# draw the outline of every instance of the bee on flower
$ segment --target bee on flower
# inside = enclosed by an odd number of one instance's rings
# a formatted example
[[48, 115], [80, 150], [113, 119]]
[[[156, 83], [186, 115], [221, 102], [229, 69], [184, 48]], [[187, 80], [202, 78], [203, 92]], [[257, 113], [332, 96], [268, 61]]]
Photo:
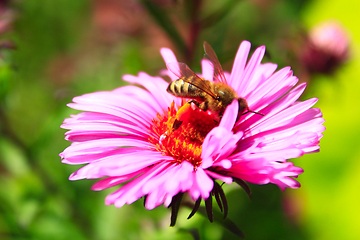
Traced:
[[152, 209], [160, 205], [172, 208], [171, 226], [175, 224], [177, 212], [184, 194], [188, 194], [194, 203], [190, 218], [197, 210], [204, 199], [209, 219], [213, 221], [211, 211], [213, 196], [226, 217], [228, 207], [224, 193], [218, 181], [228, 184], [235, 182], [240, 184], [249, 195], [251, 193], [245, 182], [257, 184], [275, 183], [280, 189], [301, 187], [295, 178], [304, 171], [287, 160], [320, 150], [318, 144], [324, 130], [322, 114], [320, 110], [312, 107], [316, 102], [316, 98], [303, 101], [297, 101], [305, 88], [305, 83], [295, 86], [298, 81], [289, 67], [276, 71], [277, 65], [272, 63], [261, 63], [265, 50], [264, 46], [257, 48], [251, 58], [247, 60], [251, 44], [245, 41], [240, 44], [231, 73], [223, 72], [215, 53], [209, 45], [205, 44], [205, 51], [209, 58], [202, 61], [202, 74], [195, 74], [184, 64], [179, 63], [171, 50], [166, 48], [161, 49], [161, 53], [169, 69], [166, 74], [173, 80], [170, 84], [160, 77], [154, 77], [142, 72], [136, 76], [128, 75], [122, 76], [125, 81], [142, 86], [142, 88], [131, 85], [118, 88], [112, 91], [97, 92], [75, 97], [68, 107], [84, 111], [65, 120], [62, 128], [69, 129], [65, 138], [73, 143], [60, 154], [63, 164], [86, 164], [71, 175], [69, 180], [90, 179], [100, 179], [91, 189], [98, 191], [115, 186], [120, 187], [105, 198], [106, 205], [114, 204], [117, 208], [132, 203], [141, 198], [145, 198], [145, 209]]
[[[239, 105], [238, 108], [238, 118], [242, 115], [250, 112], [257, 113], [250, 110], [246, 101], [246, 99], [237, 96], [236, 91], [229, 86], [224, 73], [217, 57], [214, 51], [209, 44], [205, 42], [204, 45], [205, 55], [210, 61], [215, 72], [214, 81], [210, 81], [199, 77], [184, 63], [172, 63], [166, 64], [169, 70], [180, 78], [170, 83], [167, 89], [168, 92], [177, 97], [186, 98], [193, 98], [187, 103], [189, 104], [193, 103], [203, 111], [208, 111], [213, 115], [214, 121], [218, 122], [223, 115], [226, 108], [232, 101], [237, 100]], [[178, 116], [175, 122], [174, 128], [178, 128], [182, 122], [183, 115], [189, 116], [187, 115], [185, 110], [181, 109], [177, 112]], [[181, 108], [189, 108], [189, 105], [185, 105]], [[201, 103], [197, 102], [199, 99]]]

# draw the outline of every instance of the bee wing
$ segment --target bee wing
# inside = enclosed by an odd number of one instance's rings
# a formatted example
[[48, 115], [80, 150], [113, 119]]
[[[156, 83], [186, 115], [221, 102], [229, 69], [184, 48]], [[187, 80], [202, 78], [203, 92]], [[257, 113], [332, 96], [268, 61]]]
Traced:
[[217, 96], [213, 91], [207, 81], [206, 81], [202, 78], [201, 78], [190, 69], [185, 63], [177, 62], [171, 62], [173, 63], [168, 63], [167, 66], [168, 70], [175, 74], [178, 78], [180, 78], [185, 82], [192, 84], [212, 97], [212, 98], [217, 99]]
[[203, 45], [204, 47], [205, 55], [204, 55], [206, 59], [210, 60], [213, 65], [214, 69], [214, 77], [216, 81], [227, 84], [227, 81], [225, 76], [221, 65], [215, 52], [211, 46], [206, 42], [205, 41]]
[[192, 71], [185, 63], [177, 62], [171, 62], [166, 65], [169, 71], [170, 71], [174, 74], [179, 78], [192, 78], [192, 77], [200, 79], [202, 79]]

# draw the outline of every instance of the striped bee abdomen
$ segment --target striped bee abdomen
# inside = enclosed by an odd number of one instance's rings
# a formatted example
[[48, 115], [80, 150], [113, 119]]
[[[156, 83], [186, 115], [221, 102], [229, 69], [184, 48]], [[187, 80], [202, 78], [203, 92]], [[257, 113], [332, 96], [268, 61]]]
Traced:
[[190, 83], [188, 83], [192, 81], [192, 79], [187, 79], [187, 81], [182, 80], [185, 78], [180, 78], [170, 83], [166, 91], [173, 95], [178, 97], [191, 98], [202, 98], [203, 92], [202, 90]]

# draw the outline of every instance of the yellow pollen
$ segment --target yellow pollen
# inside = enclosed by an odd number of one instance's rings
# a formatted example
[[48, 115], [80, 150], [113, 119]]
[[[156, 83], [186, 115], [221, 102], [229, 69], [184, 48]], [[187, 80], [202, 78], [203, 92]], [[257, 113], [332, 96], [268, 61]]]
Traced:
[[152, 132], [151, 136], [149, 140], [155, 147], [156, 150], [163, 152], [163, 154], [173, 157], [175, 162], [180, 163], [183, 161], [187, 161], [193, 164], [195, 170], [202, 162], [201, 156], [202, 148], [202, 144], [208, 132], [219, 124], [214, 119], [213, 115], [203, 111], [195, 107], [195, 108], [189, 103], [184, 104], [177, 112], [174, 103], [174, 101], [169, 108], [162, 114], [158, 113], [157, 117], [152, 120], [151, 132]]

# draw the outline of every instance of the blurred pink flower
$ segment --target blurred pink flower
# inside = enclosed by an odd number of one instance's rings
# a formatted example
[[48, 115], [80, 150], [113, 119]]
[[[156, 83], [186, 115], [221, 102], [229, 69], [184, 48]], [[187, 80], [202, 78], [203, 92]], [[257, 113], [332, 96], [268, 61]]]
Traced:
[[307, 40], [304, 47], [301, 52], [301, 60], [306, 68], [311, 72], [331, 73], [335, 70], [348, 59], [349, 51], [349, 39], [344, 28], [336, 21], [327, 21], [317, 25], [310, 30]]
[[[72, 174], [70, 180], [104, 178], [93, 185], [92, 190], [101, 190], [122, 184], [120, 188], [106, 197], [106, 204], [113, 204], [117, 207], [132, 203], [145, 196], [145, 208], [152, 209], [162, 204], [168, 206], [178, 200], [175, 196], [187, 192], [198, 205], [202, 199], [208, 201], [213, 193], [219, 205], [226, 204], [220, 185], [214, 179], [230, 184], [233, 180], [246, 188], [244, 181], [256, 184], [274, 183], [283, 190], [287, 187], [297, 188], [301, 185], [294, 179], [304, 171], [286, 160], [302, 156], [306, 153], [317, 152], [319, 148], [318, 144], [324, 130], [322, 114], [318, 108], [311, 108], [318, 99], [311, 99], [302, 102], [297, 100], [305, 89], [305, 83], [294, 87], [298, 80], [288, 66], [276, 72], [277, 65], [272, 63], [261, 63], [265, 50], [264, 46], [258, 48], [247, 63], [250, 46], [249, 42], [243, 41], [238, 50], [231, 74], [226, 73], [228, 84], [242, 97], [246, 98], [250, 109], [266, 115], [252, 114], [242, 115], [237, 123], [238, 104], [234, 102], [227, 108], [219, 124], [215, 124], [210, 115], [188, 104], [192, 121], [173, 131], [172, 127], [178, 110], [186, 103], [166, 92], [168, 83], [159, 77], [153, 77], [141, 71], [137, 76], [125, 75], [123, 80], [142, 86], [125, 86], [111, 91], [97, 92], [75, 97], [68, 106], [74, 109], [84, 111], [65, 120], [62, 128], [69, 129], [65, 138], [73, 143], [60, 154], [63, 164], [87, 164]], [[166, 63], [177, 62], [176, 57], [170, 49], [162, 48], [161, 53]], [[202, 77], [212, 80], [213, 70], [204, 60], [202, 64], [203, 70]], [[178, 78], [172, 73], [165, 71], [173, 81]]]
[[309, 34], [309, 39], [313, 45], [327, 53], [334, 55], [338, 57], [344, 57], [347, 53], [349, 45], [349, 40], [347, 35], [343, 27], [338, 23], [334, 21], [327, 21], [312, 28]]

